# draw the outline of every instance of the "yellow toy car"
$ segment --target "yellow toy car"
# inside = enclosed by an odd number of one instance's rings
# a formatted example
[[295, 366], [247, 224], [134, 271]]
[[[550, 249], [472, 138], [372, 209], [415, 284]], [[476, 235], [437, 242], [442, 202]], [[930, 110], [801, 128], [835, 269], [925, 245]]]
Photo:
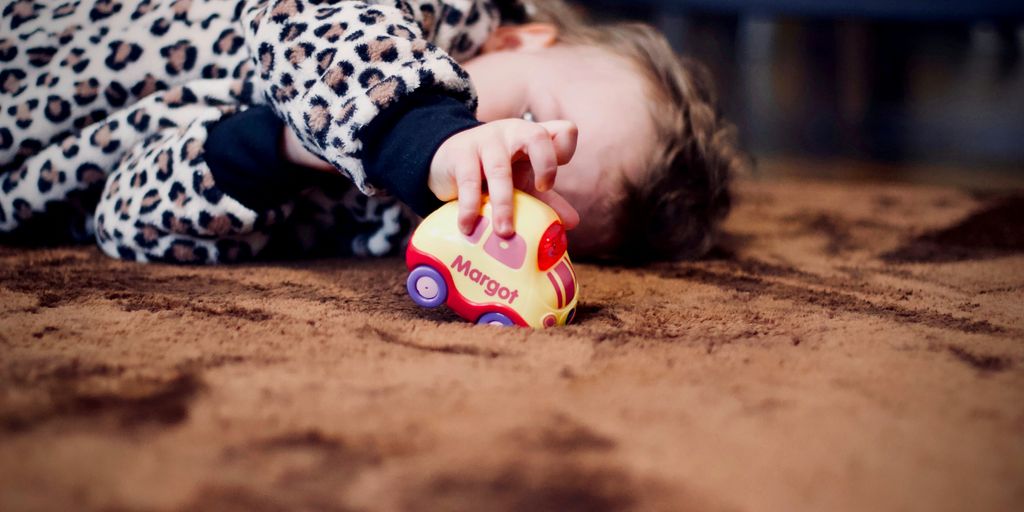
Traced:
[[457, 225], [457, 202], [450, 202], [427, 217], [415, 232], [408, 246], [406, 258], [409, 271], [407, 290], [413, 301], [422, 307], [435, 308], [445, 303], [461, 317], [478, 324], [543, 328], [571, 323], [575, 315], [579, 288], [568, 253], [565, 229], [555, 211], [539, 200], [523, 192], [515, 191], [513, 202], [516, 235], [508, 239], [500, 237], [492, 230], [491, 207], [485, 196], [481, 216], [472, 234], [467, 236], [459, 231]]

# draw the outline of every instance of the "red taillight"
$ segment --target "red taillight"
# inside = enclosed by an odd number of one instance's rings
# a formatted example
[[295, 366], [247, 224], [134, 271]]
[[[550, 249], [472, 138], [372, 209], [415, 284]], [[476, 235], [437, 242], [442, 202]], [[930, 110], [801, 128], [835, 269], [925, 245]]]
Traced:
[[567, 249], [567, 240], [565, 230], [561, 222], [555, 221], [544, 233], [541, 238], [538, 253], [538, 265], [540, 270], [544, 271], [548, 269], [561, 259]]

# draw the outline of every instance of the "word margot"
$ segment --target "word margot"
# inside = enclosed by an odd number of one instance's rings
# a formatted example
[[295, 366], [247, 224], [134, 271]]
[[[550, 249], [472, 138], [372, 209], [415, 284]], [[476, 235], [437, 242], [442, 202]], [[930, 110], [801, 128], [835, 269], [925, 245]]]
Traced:
[[510, 306], [519, 295], [518, 290], [511, 290], [495, 280], [484, 274], [478, 269], [472, 267], [472, 261], [468, 259], [464, 260], [462, 256], [458, 255], [450, 266], [454, 270], [461, 273], [465, 276], [485, 289], [485, 293], [489, 296], [493, 296], [497, 295], [501, 300], [507, 301]]

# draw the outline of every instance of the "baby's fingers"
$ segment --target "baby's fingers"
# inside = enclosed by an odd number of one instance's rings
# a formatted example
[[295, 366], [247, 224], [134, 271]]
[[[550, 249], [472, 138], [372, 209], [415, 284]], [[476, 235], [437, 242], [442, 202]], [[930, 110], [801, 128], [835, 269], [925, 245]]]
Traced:
[[457, 190], [458, 208], [458, 223], [460, 231], [467, 235], [471, 234], [477, 223], [480, 214], [481, 200], [481, 191], [482, 183], [479, 157], [472, 151], [468, 151], [456, 160], [455, 167], [455, 178]]
[[538, 127], [536, 132], [528, 138], [525, 147], [533, 172], [535, 190], [544, 191], [551, 190], [554, 186], [557, 173], [558, 162], [555, 148], [548, 132]]
[[554, 210], [567, 230], [575, 229], [580, 224], [580, 216], [577, 210], [562, 196], [553, 190], [543, 192], [533, 192], [533, 195], [547, 204]]
[[514, 235], [513, 214], [513, 190], [511, 157], [508, 150], [499, 140], [482, 146], [480, 157], [486, 179], [490, 200], [495, 231], [499, 236], [507, 238]]
[[578, 129], [576, 124], [570, 121], [560, 120], [556, 120], [539, 123], [549, 133], [556, 155], [557, 165], [565, 165], [570, 162], [576, 150], [578, 137]]

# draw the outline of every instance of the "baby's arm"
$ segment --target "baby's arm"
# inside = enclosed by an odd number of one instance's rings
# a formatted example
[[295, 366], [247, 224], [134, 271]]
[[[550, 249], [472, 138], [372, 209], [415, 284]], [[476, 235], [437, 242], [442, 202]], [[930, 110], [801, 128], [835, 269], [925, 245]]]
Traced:
[[[579, 222], [578, 212], [552, 190], [558, 166], [570, 162], [575, 150], [577, 137], [576, 126], [567, 120], [536, 123], [515, 119], [503, 120], [477, 126], [460, 105], [435, 98], [429, 102], [418, 102], [396, 122], [384, 123], [382, 140], [369, 142], [367, 172], [420, 214], [425, 215], [444, 202], [458, 198], [460, 204], [459, 227], [466, 233], [471, 232], [479, 215], [482, 187], [486, 183], [494, 209], [495, 222], [499, 235], [512, 235], [512, 188], [530, 191], [552, 206], [570, 230]], [[333, 172], [333, 166], [305, 150], [294, 134], [286, 126], [281, 135], [284, 156], [294, 164], [326, 172]], [[443, 138], [438, 136], [437, 125], [476, 126]]]
[[[269, 103], [291, 127], [282, 134], [284, 153], [293, 162], [326, 170], [337, 169], [351, 178], [365, 193], [373, 194], [375, 185], [388, 189], [421, 214], [429, 213], [442, 200], [461, 199], [460, 227], [471, 231], [479, 211], [481, 189], [485, 181], [494, 202], [498, 233], [512, 235], [511, 197], [513, 185], [530, 190], [556, 208], [570, 227], [577, 223], [576, 212], [550, 189], [558, 165], [568, 161], [575, 145], [575, 128], [562, 124], [545, 127], [520, 120], [509, 120], [478, 127], [472, 113], [476, 102], [467, 74], [448, 56], [467, 57], [474, 54], [498, 21], [493, 2], [486, 0], [419, 0], [394, 2], [397, 7], [351, 2], [319, 7], [293, 2], [270, 2], [258, 12], [249, 14], [250, 40]], [[339, 40], [325, 46], [307, 43], [309, 32], [323, 36]], [[527, 178], [536, 167], [536, 184]]]
[[468, 76], [451, 57], [475, 53], [499, 20], [489, 0], [401, 0], [315, 4], [298, 0], [273, 0], [255, 5], [243, 14], [246, 41], [256, 65], [256, 96], [263, 99], [288, 124], [305, 149], [333, 165], [368, 195], [375, 191], [364, 169], [366, 131], [379, 115], [419, 92], [447, 96], [474, 111], [477, 102]]
[[[373, 157], [366, 167], [371, 179], [378, 174], [390, 190], [420, 215], [426, 215], [443, 202], [458, 199], [460, 204], [459, 227], [465, 234], [472, 232], [480, 211], [482, 189], [485, 182], [493, 206], [497, 232], [503, 236], [512, 236], [512, 188], [525, 190], [540, 198], [554, 208], [569, 230], [579, 223], [579, 215], [567, 201], [552, 190], [558, 166], [567, 164], [575, 152], [577, 137], [576, 125], [567, 121], [536, 123], [515, 119], [502, 120], [475, 127], [448, 137], [436, 151], [432, 151], [437, 135], [422, 136], [423, 127], [446, 117], [459, 116], [459, 105], [451, 105], [441, 109], [434, 104], [424, 106], [397, 125], [388, 123], [392, 132], [384, 135], [385, 143], [371, 143]], [[334, 172], [333, 166], [305, 149], [291, 130], [284, 126], [281, 136], [282, 153], [291, 163], [323, 172]]]

